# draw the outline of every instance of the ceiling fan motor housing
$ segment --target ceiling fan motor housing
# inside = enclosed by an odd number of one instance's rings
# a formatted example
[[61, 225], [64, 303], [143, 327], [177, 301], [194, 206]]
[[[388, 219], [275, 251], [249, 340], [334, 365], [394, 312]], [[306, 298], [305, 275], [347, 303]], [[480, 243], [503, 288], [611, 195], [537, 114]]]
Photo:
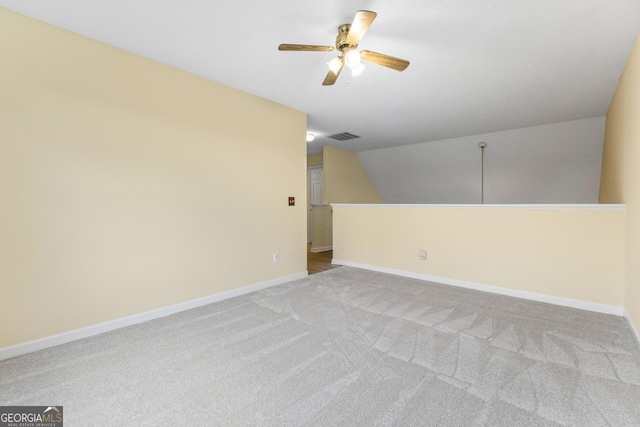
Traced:
[[342, 52], [346, 49], [355, 49], [359, 45], [353, 45], [348, 42], [347, 39], [351, 26], [351, 24], [342, 24], [338, 29], [338, 35], [336, 38], [336, 48]]

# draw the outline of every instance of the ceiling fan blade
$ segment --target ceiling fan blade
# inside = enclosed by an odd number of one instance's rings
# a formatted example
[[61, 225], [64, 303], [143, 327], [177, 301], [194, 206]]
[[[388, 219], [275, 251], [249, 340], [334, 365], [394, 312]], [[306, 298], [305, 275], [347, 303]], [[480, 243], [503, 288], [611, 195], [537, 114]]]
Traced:
[[377, 15], [375, 12], [362, 10], [357, 12], [346, 39], [349, 44], [353, 45], [357, 45], [360, 41], [373, 22]]
[[403, 71], [409, 66], [410, 62], [406, 60], [375, 52], [366, 50], [362, 50], [361, 53], [361, 58], [370, 62], [393, 69], [399, 71]]
[[322, 84], [323, 85], [325, 86], [332, 85], [336, 82], [339, 75], [344, 66], [344, 60], [342, 60], [340, 68], [335, 73], [331, 70], [330, 69]]
[[313, 51], [326, 52], [332, 51], [336, 48], [329, 46], [312, 45], [294, 44], [280, 44], [277, 50], [284, 51], [309, 51], [309, 52]]

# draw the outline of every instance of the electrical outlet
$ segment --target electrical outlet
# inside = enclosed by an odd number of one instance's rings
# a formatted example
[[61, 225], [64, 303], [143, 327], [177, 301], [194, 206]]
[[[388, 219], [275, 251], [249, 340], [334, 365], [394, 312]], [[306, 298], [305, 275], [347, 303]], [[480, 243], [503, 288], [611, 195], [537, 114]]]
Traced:
[[274, 252], [276, 253], [273, 253], [273, 261], [274, 263], [278, 263], [280, 259], [280, 256], [278, 252]]
[[419, 250], [418, 253], [418, 258], [421, 260], [426, 260], [427, 258], [427, 252], [424, 250]]
[[295, 197], [288, 197], [288, 206], [295, 206]]

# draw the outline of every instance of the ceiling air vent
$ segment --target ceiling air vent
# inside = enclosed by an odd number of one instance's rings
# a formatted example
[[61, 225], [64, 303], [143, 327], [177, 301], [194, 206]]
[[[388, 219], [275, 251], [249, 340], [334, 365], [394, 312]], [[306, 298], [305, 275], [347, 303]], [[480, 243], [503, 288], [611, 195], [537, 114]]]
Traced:
[[358, 138], [361, 137], [347, 132], [342, 132], [344, 133], [341, 133], [329, 136], [329, 138], [336, 139], [334, 140], [344, 141]]

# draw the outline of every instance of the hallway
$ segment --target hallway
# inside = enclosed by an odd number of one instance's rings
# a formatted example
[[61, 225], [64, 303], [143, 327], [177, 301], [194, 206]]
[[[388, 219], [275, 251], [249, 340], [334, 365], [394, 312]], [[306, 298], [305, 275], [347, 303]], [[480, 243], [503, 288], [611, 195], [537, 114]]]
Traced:
[[341, 266], [336, 265], [332, 265], [331, 262], [333, 256], [333, 252], [332, 250], [316, 253], [310, 252], [311, 246], [310, 242], [307, 245], [307, 270], [310, 275], [323, 271], [330, 270]]

